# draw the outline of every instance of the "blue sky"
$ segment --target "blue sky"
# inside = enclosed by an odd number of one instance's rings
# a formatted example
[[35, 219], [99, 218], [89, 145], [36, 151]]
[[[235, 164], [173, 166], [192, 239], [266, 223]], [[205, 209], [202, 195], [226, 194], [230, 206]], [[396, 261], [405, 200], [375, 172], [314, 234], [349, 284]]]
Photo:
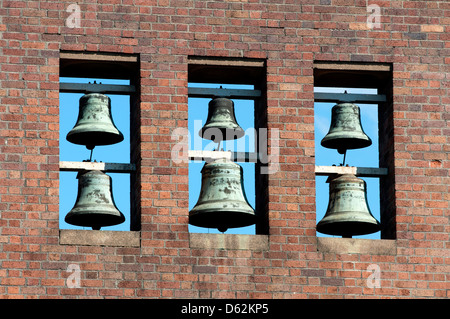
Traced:
[[[117, 128], [124, 134], [124, 142], [112, 145], [95, 147], [92, 159], [103, 162], [130, 163], [129, 134], [129, 96], [109, 94], [113, 119]], [[78, 115], [79, 99], [83, 94], [60, 93], [60, 161], [81, 161], [89, 159], [90, 151], [84, 146], [72, 144], [66, 141], [65, 137], [75, 124]], [[373, 144], [369, 147], [358, 150], [348, 150], [345, 163], [353, 166], [378, 167], [378, 131], [377, 106], [372, 104], [368, 105], [358, 104], [361, 109], [361, 118], [364, 131], [372, 140]], [[331, 109], [334, 103], [315, 103], [315, 122], [316, 165], [324, 165], [328, 166], [342, 163], [343, 157], [334, 150], [323, 148], [320, 144], [321, 139], [325, 136], [329, 129], [331, 118]], [[211, 150], [217, 145], [208, 140], [201, 139], [198, 134], [198, 130], [206, 121], [209, 99], [197, 98], [189, 98], [189, 116], [188, 127], [190, 134], [190, 149], [201, 150]], [[118, 208], [126, 216], [126, 221], [119, 225], [101, 228], [105, 230], [129, 230], [130, 190], [129, 173], [107, 173], [112, 177], [113, 185], [113, 197]], [[63, 219], [73, 206], [76, 200], [78, 183], [75, 172], [60, 172], [60, 229], [84, 229], [80, 227], [66, 224]], [[253, 102], [246, 100], [234, 100], [236, 120], [243, 129], [252, 132], [254, 123]], [[189, 167], [189, 211], [196, 203], [200, 192], [201, 180], [201, 169], [205, 162], [190, 162]], [[323, 218], [328, 202], [328, 185], [325, 181], [327, 177], [317, 176], [316, 181], [316, 202], [317, 222]], [[254, 163], [240, 163], [244, 171], [244, 186], [247, 198], [251, 206], [255, 208], [254, 175]], [[369, 206], [374, 217], [379, 221], [379, 186], [377, 178], [363, 178], [367, 181]], [[251, 133], [236, 141], [226, 142], [220, 145], [222, 149], [242, 152], [254, 152], [254, 141]], [[255, 230], [254, 226], [230, 229], [226, 233], [235, 233], [254, 234]], [[189, 225], [189, 231], [194, 232], [201, 232], [218, 233], [217, 229], [207, 229]], [[67, 82], [86, 83], [94, 79], [81, 79], [61, 78], [61, 82]], [[95, 79], [105, 84], [128, 84], [128, 81], [106, 80]], [[347, 89], [348, 93], [377, 93], [365, 91]], [[357, 237], [366, 238], [379, 238], [379, 233]], [[193, 84], [189, 86], [210, 87], [218, 87], [218, 85]], [[225, 88], [238, 88], [233, 85], [221, 85]], [[239, 86], [239, 88], [251, 89], [251, 86]], [[335, 89], [336, 92], [343, 93], [344, 89]], [[327, 236], [318, 232], [317, 236]], [[201, 120], [196, 124], [194, 120]]]

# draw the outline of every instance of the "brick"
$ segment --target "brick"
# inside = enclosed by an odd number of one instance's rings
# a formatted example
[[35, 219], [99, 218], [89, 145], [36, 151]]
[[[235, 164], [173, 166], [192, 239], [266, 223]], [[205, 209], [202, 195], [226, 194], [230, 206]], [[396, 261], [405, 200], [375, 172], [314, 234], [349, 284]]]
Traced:
[[282, 91], [300, 91], [302, 87], [302, 85], [301, 84], [293, 83], [280, 83], [279, 85], [279, 89]]
[[367, 23], [350, 23], [349, 25], [349, 29], [352, 30], [369, 30], [371, 29], [369, 24]]
[[440, 25], [421, 25], [421, 32], [444, 32], [444, 26]]

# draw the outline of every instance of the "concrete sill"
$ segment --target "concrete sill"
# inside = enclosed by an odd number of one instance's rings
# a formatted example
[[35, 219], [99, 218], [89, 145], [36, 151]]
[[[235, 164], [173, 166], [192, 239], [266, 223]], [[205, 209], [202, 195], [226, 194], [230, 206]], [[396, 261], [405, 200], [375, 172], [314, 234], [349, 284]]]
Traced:
[[322, 237], [317, 237], [317, 248], [319, 252], [329, 253], [346, 254], [359, 254], [382, 255], [396, 255], [397, 251], [396, 246], [396, 240], [376, 239], [368, 239], [346, 238]]
[[140, 247], [140, 231], [114, 231], [92, 230], [84, 230], [60, 229], [59, 243], [62, 245], [76, 245], [99, 246], [133, 247]]
[[189, 233], [190, 248], [199, 249], [215, 249], [238, 250], [268, 250], [269, 246], [269, 239], [267, 235], [256, 235], [234, 234], [218, 234], [196, 233]]

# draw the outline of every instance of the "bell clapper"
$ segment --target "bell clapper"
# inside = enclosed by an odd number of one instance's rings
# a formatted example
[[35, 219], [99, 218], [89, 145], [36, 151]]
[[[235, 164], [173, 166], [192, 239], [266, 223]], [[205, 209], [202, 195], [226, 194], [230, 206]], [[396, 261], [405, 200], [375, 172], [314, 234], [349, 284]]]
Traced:
[[339, 149], [339, 153], [344, 155], [343, 160], [343, 162], [342, 166], [345, 166], [345, 162], [346, 158], [347, 149], [342, 150], [344, 151], [340, 150]]
[[89, 150], [90, 148], [90, 155], [89, 162], [92, 162], [92, 158], [93, 152], [94, 147], [91, 147], [91, 148], [87, 146], [86, 146]]
[[219, 227], [218, 230], [219, 231], [222, 233], [226, 232], [228, 229], [227, 227]]

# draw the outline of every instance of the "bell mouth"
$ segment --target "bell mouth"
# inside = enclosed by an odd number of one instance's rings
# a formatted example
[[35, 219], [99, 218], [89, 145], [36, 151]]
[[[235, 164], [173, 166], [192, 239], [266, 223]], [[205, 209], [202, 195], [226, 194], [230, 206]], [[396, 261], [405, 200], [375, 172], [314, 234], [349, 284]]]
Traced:
[[363, 222], [353, 221], [347, 221], [345, 222], [323, 223], [319, 223], [316, 228], [318, 232], [329, 235], [347, 237], [363, 235], [371, 234], [376, 232], [380, 230], [380, 226], [379, 224]]
[[325, 138], [321, 141], [321, 145], [326, 148], [335, 149], [341, 150], [356, 149], [364, 148], [369, 146], [373, 143], [372, 142], [370, 138], [365, 139], [359, 138], [341, 138], [337, 139], [332, 136], [330, 136], [331, 134], [328, 135], [326, 140]]
[[219, 231], [223, 232], [230, 228], [238, 228], [243, 227], [250, 226], [256, 223], [256, 217], [253, 212], [231, 211], [214, 211], [207, 210], [203, 211], [197, 211], [193, 214], [189, 216], [189, 224], [199, 227], [208, 228], [212, 228], [219, 229]]
[[120, 224], [124, 222], [125, 218], [122, 213], [115, 215], [111, 214], [111, 211], [95, 211], [89, 212], [85, 211], [83, 212], [70, 212], [66, 215], [65, 220], [66, 223], [76, 226], [85, 227], [91, 227], [94, 229], [99, 229], [102, 227], [112, 226]]
[[110, 145], [118, 143], [123, 141], [124, 137], [122, 133], [118, 131], [117, 133], [108, 132], [102, 131], [91, 131], [87, 132], [69, 132], [66, 138], [71, 143], [79, 145], [90, 145], [97, 146]]

